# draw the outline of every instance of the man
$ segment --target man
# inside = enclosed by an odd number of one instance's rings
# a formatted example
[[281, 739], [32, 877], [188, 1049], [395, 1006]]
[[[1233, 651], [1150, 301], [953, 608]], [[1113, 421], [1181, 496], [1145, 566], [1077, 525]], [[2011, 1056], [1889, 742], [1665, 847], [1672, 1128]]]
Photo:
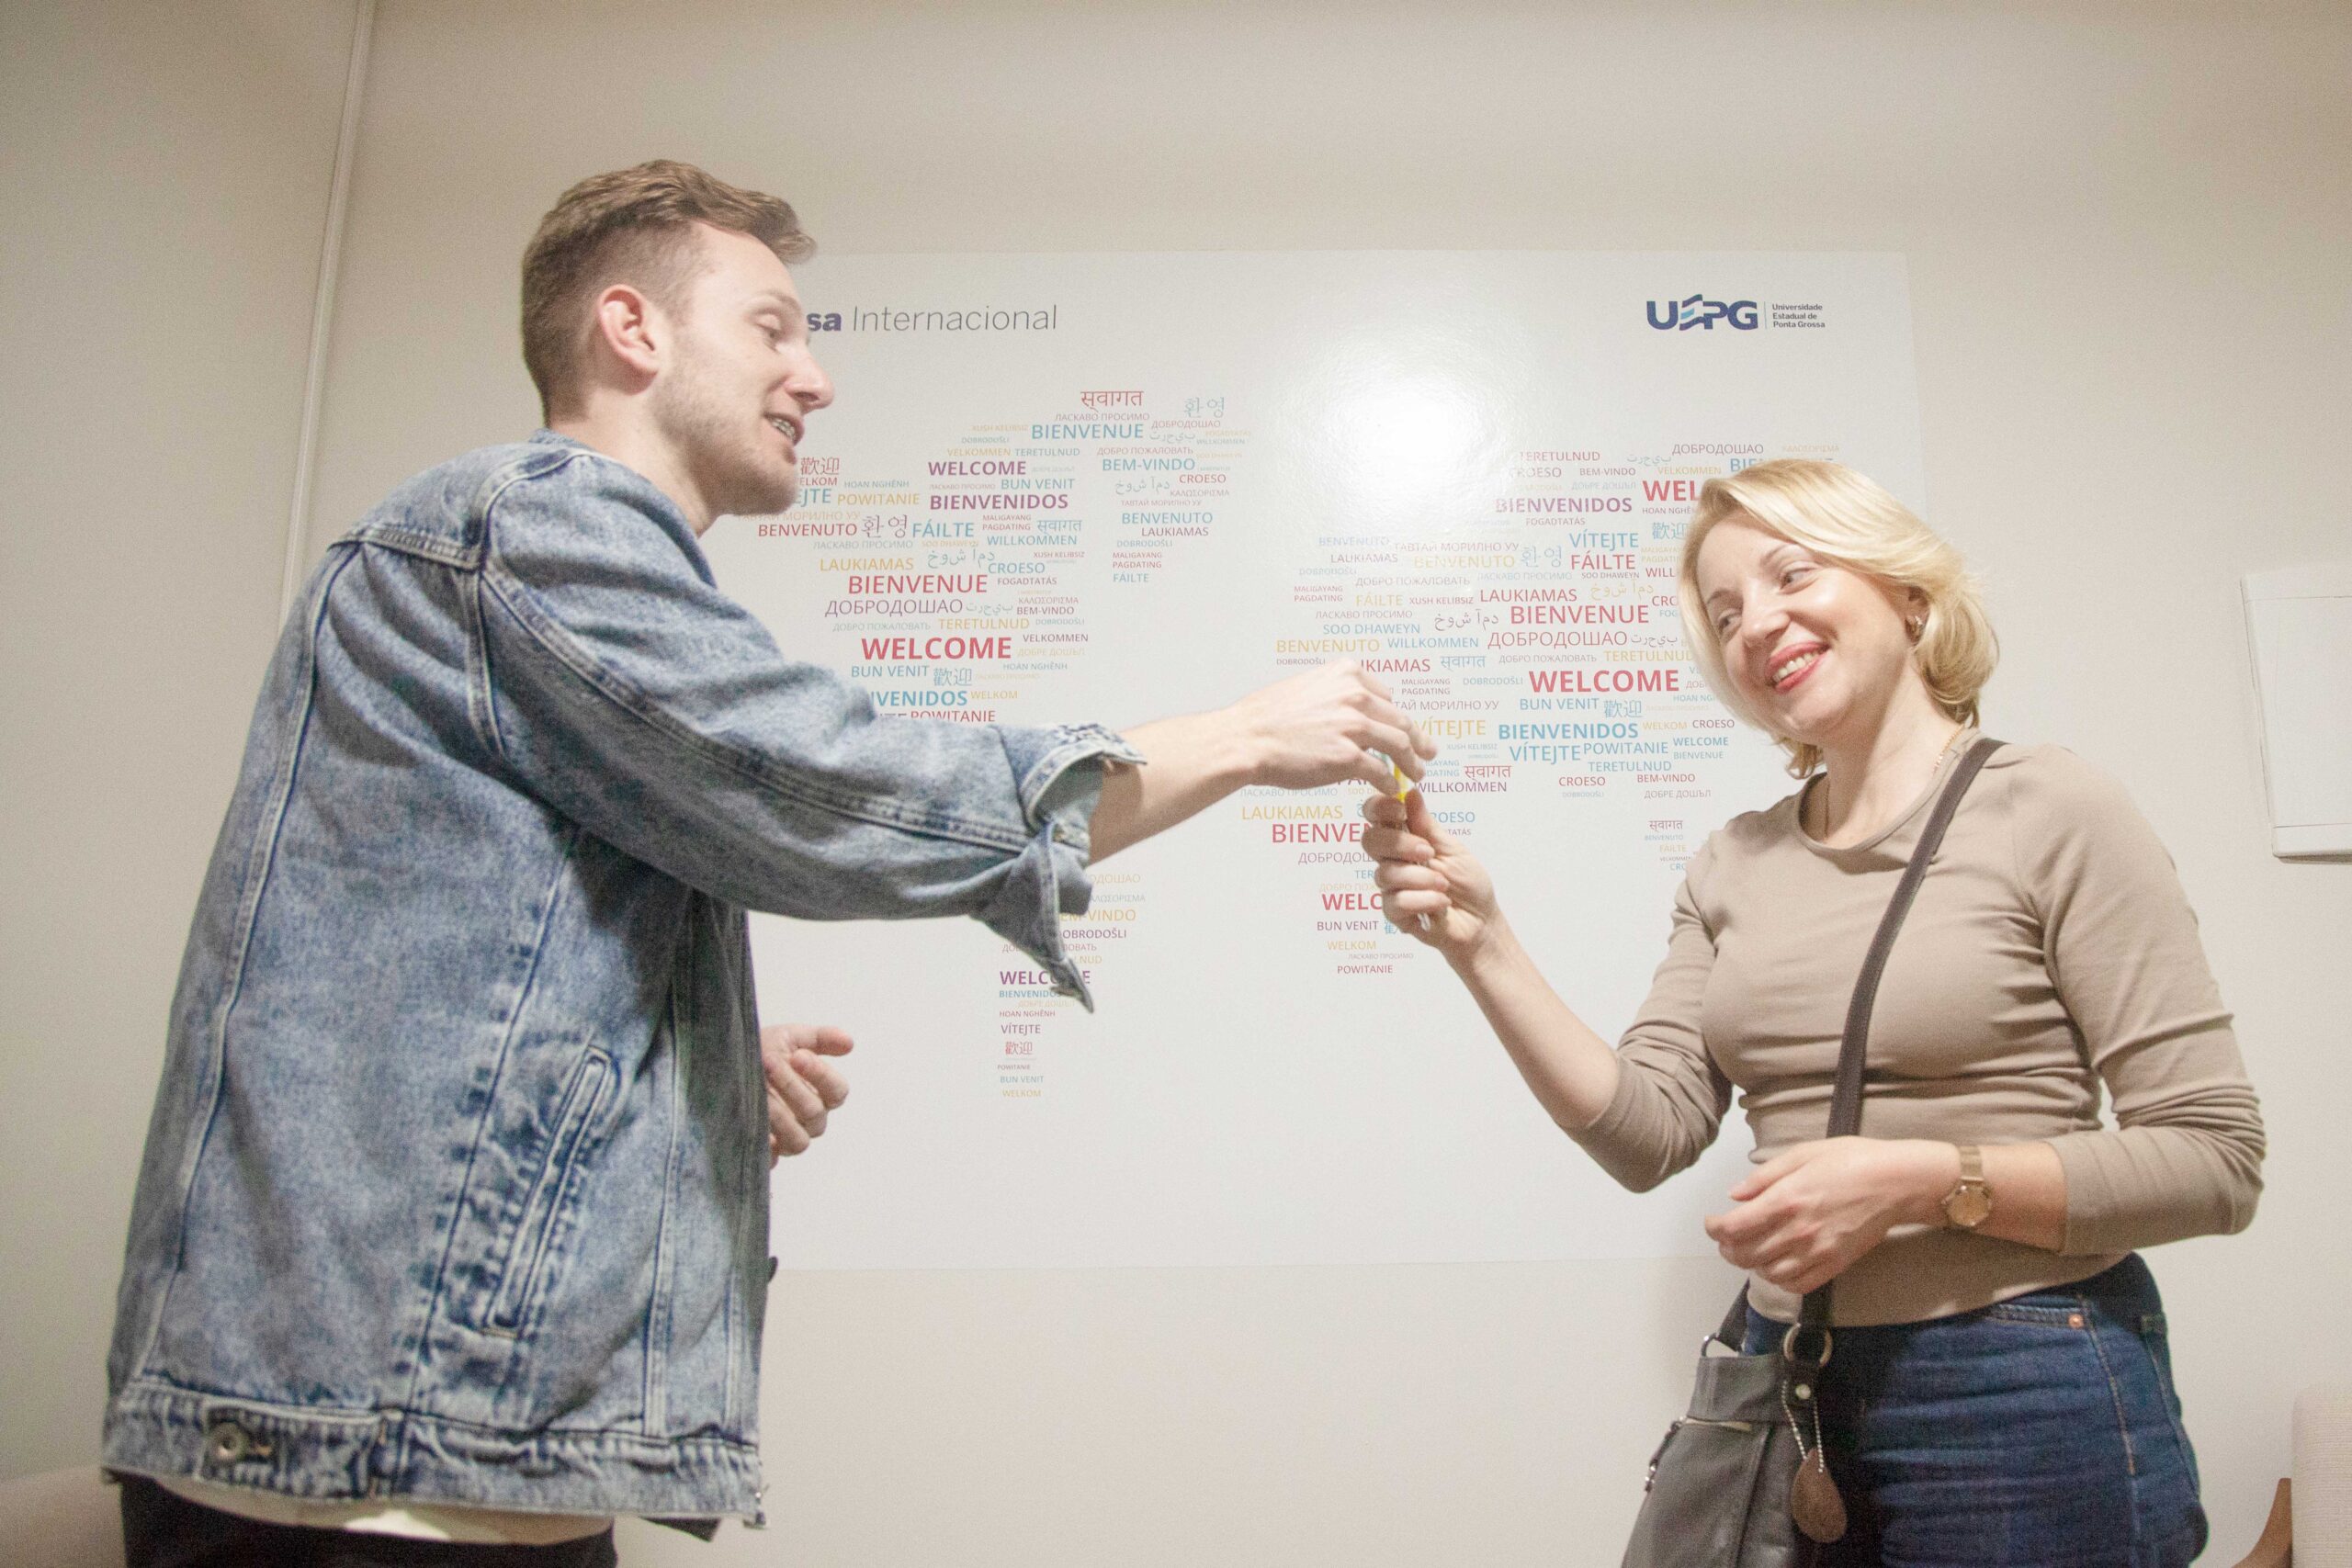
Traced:
[[[582, 182], [547, 216], [524, 259], [524, 347], [548, 426], [526, 444], [480, 450], [410, 479], [329, 550], [278, 643], [192, 929], [132, 1218], [110, 1364], [104, 1462], [120, 1477], [131, 1562], [338, 1562], [361, 1531], [438, 1538], [399, 1561], [611, 1562], [611, 1517], [758, 1517], [757, 1348], [768, 1274], [763, 1091], [744, 910], [831, 919], [974, 915], [1084, 998], [1057, 922], [1088, 903], [1086, 866], [1252, 783], [1298, 788], [1419, 773], [1429, 745], [1368, 675], [1337, 665], [1256, 692], [1230, 707], [1125, 731], [879, 722], [863, 692], [779, 652], [760, 625], [716, 589], [696, 538], [718, 516], [788, 507], [806, 421], [831, 401], [786, 265], [810, 249], [786, 203], [659, 162]], [[777, 1145], [821, 1128], [837, 1034], [772, 1041]]]

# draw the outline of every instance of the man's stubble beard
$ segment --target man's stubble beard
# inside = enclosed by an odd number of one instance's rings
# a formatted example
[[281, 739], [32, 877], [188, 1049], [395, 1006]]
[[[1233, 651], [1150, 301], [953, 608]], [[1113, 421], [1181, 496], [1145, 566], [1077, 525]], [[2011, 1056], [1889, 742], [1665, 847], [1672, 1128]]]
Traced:
[[[712, 515], [769, 515], [785, 512], [797, 498], [797, 468], [781, 468], [761, 450], [749, 449], [739, 417], [712, 395], [713, 379], [701, 374], [699, 358], [690, 353], [656, 386], [652, 410], [663, 436], [679, 455]], [[763, 433], [768, 429], [763, 421], [756, 428]]]

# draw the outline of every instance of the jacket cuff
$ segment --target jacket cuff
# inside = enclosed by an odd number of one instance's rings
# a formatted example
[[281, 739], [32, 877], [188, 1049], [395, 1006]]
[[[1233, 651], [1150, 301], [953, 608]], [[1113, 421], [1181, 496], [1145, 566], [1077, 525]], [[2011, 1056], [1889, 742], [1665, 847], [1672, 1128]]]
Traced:
[[1083, 915], [1091, 904], [1091, 884], [1086, 869], [1091, 852], [1090, 822], [1100, 799], [1104, 759], [1141, 764], [1144, 759], [1114, 731], [1093, 724], [1003, 732], [1006, 748], [1015, 766], [1019, 800], [1035, 836], [1010, 865], [1002, 886], [979, 917], [981, 922], [1042, 965], [1057, 993], [1075, 997], [1090, 1013], [1095, 1006], [1083, 976], [1069, 957], [1061, 937], [1061, 915]]

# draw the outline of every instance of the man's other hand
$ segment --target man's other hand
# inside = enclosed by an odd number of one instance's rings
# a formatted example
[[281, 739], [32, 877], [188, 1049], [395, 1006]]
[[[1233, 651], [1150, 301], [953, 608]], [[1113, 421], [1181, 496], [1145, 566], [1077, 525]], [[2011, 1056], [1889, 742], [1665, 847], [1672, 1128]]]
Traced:
[[837, 1064], [828, 1059], [847, 1055], [854, 1046], [852, 1038], [838, 1027], [773, 1023], [761, 1029], [761, 1049], [765, 1079], [772, 1164], [785, 1156], [804, 1153], [825, 1130], [829, 1113], [845, 1101], [849, 1089]]

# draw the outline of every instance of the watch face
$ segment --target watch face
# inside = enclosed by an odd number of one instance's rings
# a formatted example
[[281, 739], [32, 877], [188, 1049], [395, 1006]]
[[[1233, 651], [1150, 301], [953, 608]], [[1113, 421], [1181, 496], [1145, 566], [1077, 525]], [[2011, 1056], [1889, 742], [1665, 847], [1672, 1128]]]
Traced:
[[1954, 1225], [1965, 1229], [1974, 1229], [1992, 1213], [1992, 1201], [1989, 1193], [1982, 1185], [1964, 1185], [1948, 1196], [1943, 1203], [1946, 1216]]

